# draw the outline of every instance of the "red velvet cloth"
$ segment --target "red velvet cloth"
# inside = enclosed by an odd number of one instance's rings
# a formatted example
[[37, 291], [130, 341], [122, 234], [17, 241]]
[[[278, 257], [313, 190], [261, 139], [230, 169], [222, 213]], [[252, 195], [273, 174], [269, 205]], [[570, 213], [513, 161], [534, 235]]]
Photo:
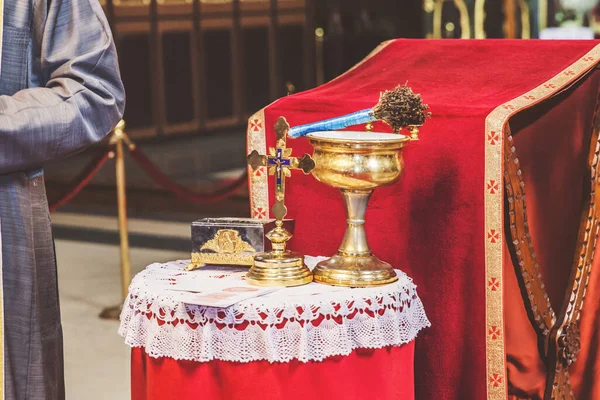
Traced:
[[[484, 171], [485, 119], [496, 107], [541, 85], [581, 58], [598, 43], [589, 41], [424, 41], [396, 40], [353, 70], [324, 86], [279, 100], [263, 111], [267, 146], [275, 146], [274, 122], [284, 115], [292, 126], [337, 116], [373, 106], [377, 101], [379, 92], [405, 82], [430, 105], [433, 116], [421, 130], [421, 142], [409, 144], [405, 152], [406, 172], [398, 183], [375, 191], [368, 208], [366, 229], [372, 249], [378, 257], [405, 271], [415, 280], [432, 326], [418, 336], [416, 350], [416, 399], [483, 399], [487, 397], [486, 352], [487, 337], [485, 292]], [[579, 85], [580, 99], [565, 109], [551, 107], [516, 129], [525, 172], [527, 182], [542, 180], [539, 186], [531, 184], [532, 192], [539, 193], [527, 206], [537, 209], [531, 230], [541, 259], [545, 264], [545, 277], [552, 291], [553, 302], [563, 299], [560, 291], [571, 265], [572, 248], [556, 248], [565, 237], [559, 232], [564, 224], [572, 228], [577, 198], [569, 198], [570, 192], [583, 182], [577, 162], [587, 155], [589, 118], [598, 90], [598, 76], [586, 86]], [[340, 244], [345, 226], [345, 209], [338, 191], [296, 171], [287, 186], [286, 202], [289, 217], [296, 220], [295, 236], [290, 245], [294, 250], [314, 255], [332, 255]], [[530, 340], [536, 338], [525, 315], [507, 321], [507, 354], [511, 371], [509, 386], [514, 394], [522, 392], [512, 384], [539, 385], [540, 368], [537, 350]], [[510, 258], [504, 256], [504, 273], [513, 275], [505, 280], [505, 316], [524, 311]], [[287, 140], [296, 156], [313, 151], [307, 139]], [[567, 190], [551, 207], [544, 207], [544, 194], [557, 194], [558, 188]], [[524, 339], [531, 347], [525, 350], [514, 337], [514, 332], [524, 332]], [[572, 145], [564, 148], [543, 142], [560, 138]], [[574, 120], [573, 108], [581, 107], [581, 123]], [[518, 374], [535, 371], [531, 382]], [[390, 131], [386, 125], [376, 124], [376, 130]], [[538, 169], [525, 159], [537, 158]], [[593, 365], [600, 365], [595, 353], [591, 356]], [[526, 128], [539, 119], [541, 126]], [[584, 349], [589, 348], [588, 338], [583, 338]], [[598, 330], [598, 315], [592, 320]], [[271, 204], [273, 186], [269, 185]], [[552, 188], [555, 177], [560, 183]], [[572, 380], [579, 386], [577, 374]], [[553, 189], [544, 193], [543, 186]], [[262, 211], [253, 210], [255, 217]]]
[[413, 367], [414, 341], [404, 346], [373, 350], [359, 349], [345, 357], [333, 357], [320, 362], [301, 363], [297, 361], [271, 364], [267, 361], [253, 362], [247, 364], [219, 361], [200, 363], [163, 358], [159, 359], [149, 357], [141, 348], [133, 348], [131, 362], [131, 400], [189, 400], [193, 399], [224, 400], [244, 400], [248, 399], [275, 400], [342, 399], [347, 400], [386, 399], [414, 400], [414, 371]]

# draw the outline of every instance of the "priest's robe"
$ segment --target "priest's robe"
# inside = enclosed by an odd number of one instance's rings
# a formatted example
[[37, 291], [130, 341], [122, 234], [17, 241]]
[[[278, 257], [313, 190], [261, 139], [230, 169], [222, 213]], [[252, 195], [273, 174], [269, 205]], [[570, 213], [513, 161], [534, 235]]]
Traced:
[[123, 114], [124, 92], [118, 69], [117, 56], [108, 24], [97, 0], [0, 0], [2, 41], [0, 83], [0, 205], [2, 288], [0, 321], [3, 343], [0, 364], [0, 399], [26, 399], [45, 400], [64, 399], [62, 331], [60, 321], [56, 268], [48, 207], [44, 186], [42, 167], [46, 162], [64, 157], [102, 139], [115, 125]]
[[[433, 117], [421, 128], [421, 141], [409, 144], [404, 153], [406, 169], [403, 177], [394, 185], [376, 190], [367, 209], [366, 230], [374, 254], [413, 277], [433, 326], [418, 336], [415, 357], [416, 399], [434, 399], [541, 399], [544, 391], [546, 371], [538, 350], [536, 334], [528, 316], [517, 279], [518, 266], [513, 264], [507, 246], [513, 241], [504, 228], [505, 210], [503, 151], [504, 132], [511, 126], [527, 193], [529, 227], [545, 285], [554, 310], [560, 310], [573, 260], [582, 205], [585, 170], [598, 102], [600, 48], [595, 41], [429, 41], [397, 40], [383, 44], [353, 70], [318, 88], [281, 99], [250, 117], [247, 135], [248, 149], [263, 153], [276, 142], [273, 126], [279, 116], [285, 116], [292, 127], [373, 107], [380, 92], [406, 82], [429, 104]], [[295, 173], [286, 186], [287, 217], [297, 219], [290, 248], [312, 255], [333, 255], [338, 248], [345, 228], [345, 210], [339, 192], [316, 181], [313, 177]], [[595, 257], [581, 324], [581, 351], [578, 361], [570, 368], [572, 385], [578, 400], [600, 399], [600, 311], [600, 256]], [[265, 170], [250, 171], [251, 208], [253, 217], [264, 218], [273, 202], [273, 189]], [[296, 156], [313, 151], [306, 138], [286, 141]], [[375, 130], [390, 131], [386, 125], [376, 122]], [[364, 131], [364, 126], [349, 128]]]

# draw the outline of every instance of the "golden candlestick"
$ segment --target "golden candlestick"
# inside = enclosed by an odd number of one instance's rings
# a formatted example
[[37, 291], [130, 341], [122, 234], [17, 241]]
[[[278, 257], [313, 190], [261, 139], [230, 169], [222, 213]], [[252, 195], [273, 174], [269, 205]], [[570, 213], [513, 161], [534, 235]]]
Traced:
[[280, 117], [275, 126], [277, 137], [276, 148], [269, 148], [269, 155], [260, 155], [254, 150], [248, 157], [248, 164], [255, 170], [261, 167], [268, 167], [270, 175], [275, 177], [276, 201], [272, 209], [273, 214], [276, 219], [276, 228], [267, 233], [267, 237], [272, 243], [272, 251], [255, 255], [252, 267], [246, 277], [246, 281], [256, 286], [275, 286], [279, 287], [296, 286], [310, 283], [313, 278], [312, 273], [304, 263], [304, 255], [286, 249], [286, 243], [292, 238], [292, 234], [283, 227], [283, 220], [287, 213], [287, 209], [285, 205], [285, 179], [291, 176], [291, 169], [301, 169], [306, 174], [310, 173], [315, 164], [312, 158], [307, 153], [301, 158], [291, 157], [292, 149], [286, 147], [286, 139], [289, 126], [285, 118]]
[[411, 139], [403, 135], [368, 132], [328, 131], [311, 133], [308, 137], [315, 150], [313, 156], [316, 165], [312, 172], [317, 180], [341, 190], [347, 210], [347, 228], [342, 242], [336, 255], [318, 264], [313, 271], [315, 281], [322, 283], [342, 286], [361, 287], [374, 286], [393, 282], [398, 279], [392, 266], [373, 255], [368, 244], [364, 227], [366, 206], [374, 189], [394, 183], [400, 178], [404, 170], [404, 163], [402, 152]]

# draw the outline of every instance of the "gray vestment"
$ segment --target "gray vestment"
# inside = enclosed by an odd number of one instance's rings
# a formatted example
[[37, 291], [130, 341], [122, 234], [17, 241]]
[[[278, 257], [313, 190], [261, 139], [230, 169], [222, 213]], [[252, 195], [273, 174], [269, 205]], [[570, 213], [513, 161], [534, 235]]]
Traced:
[[4, 399], [48, 400], [64, 398], [62, 340], [54, 249], [41, 167], [47, 162], [70, 155], [103, 138], [120, 119], [124, 106], [124, 91], [118, 70], [117, 57], [109, 28], [98, 0], [4, 0], [4, 29], [0, 83], [0, 216], [2, 241], [4, 320]]

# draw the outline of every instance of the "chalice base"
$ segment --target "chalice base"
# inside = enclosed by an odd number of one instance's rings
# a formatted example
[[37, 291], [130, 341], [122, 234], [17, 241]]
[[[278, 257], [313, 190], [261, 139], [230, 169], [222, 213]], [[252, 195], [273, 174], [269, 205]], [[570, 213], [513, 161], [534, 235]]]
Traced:
[[372, 255], [358, 256], [352, 256], [339, 253], [332, 257], [317, 264], [313, 272], [315, 282], [337, 286], [356, 287], [369, 287], [382, 285], [394, 282], [398, 280], [396, 273], [391, 265], [378, 259], [378, 258]]
[[246, 276], [246, 281], [251, 284], [256, 286], [271, 287], [287, 287], [298, 286], [310, 283], [313, 279], [313, 275], [309, 269], [304, 263], [304, 256], [299, 253], [290, 251], [286, 251], [282, 253], [278, 252], [260, 253], [255, 256], [253, 265]]

